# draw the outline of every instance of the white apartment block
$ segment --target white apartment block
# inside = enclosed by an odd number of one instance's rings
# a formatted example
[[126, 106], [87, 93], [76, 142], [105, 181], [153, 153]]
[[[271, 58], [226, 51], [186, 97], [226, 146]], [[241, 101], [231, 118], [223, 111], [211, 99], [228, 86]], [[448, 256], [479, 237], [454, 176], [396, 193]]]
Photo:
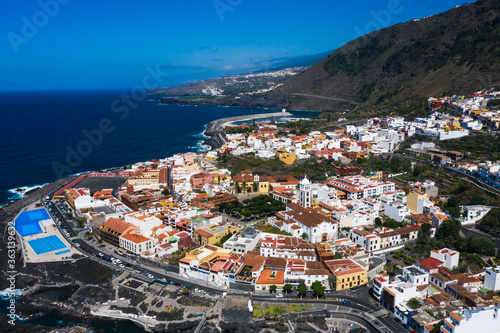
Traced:
[[447, 248], [442, 248], [444, 249], [436, 250], [432, 250], [430, 254], [430, 257], [438, 260], [443, 262], [443, 266], [451, 270], [459, 266], [459, 256], [460, 256], [459, 252], [451, 250]]
[[485, 271], [484, 284], [485, 288], [486, 288], [493, 291], [500, 290], [500, 268], [498, 267], [487, 267]]

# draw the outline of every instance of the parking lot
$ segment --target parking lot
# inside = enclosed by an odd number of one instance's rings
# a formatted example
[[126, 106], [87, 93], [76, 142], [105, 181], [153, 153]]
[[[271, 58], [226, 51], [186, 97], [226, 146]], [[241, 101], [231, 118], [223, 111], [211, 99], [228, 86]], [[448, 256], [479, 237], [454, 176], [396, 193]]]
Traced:
[[124, 183], [129, 178], [125, 176], [103, 176], [101, 177], [87, 177], [77, 184], [75, 187], [82, 188], [89, 188], [91, 193], [95, 193], [96, 191], [100, 191], [104, 189], [112, 189], [113, 196]]

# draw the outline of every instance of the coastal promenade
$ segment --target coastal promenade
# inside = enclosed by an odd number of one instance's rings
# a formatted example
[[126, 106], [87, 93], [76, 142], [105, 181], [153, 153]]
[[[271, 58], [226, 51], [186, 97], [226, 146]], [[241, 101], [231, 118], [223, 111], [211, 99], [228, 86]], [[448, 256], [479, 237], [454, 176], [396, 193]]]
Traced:
[[241, 116], [237, 116], [218, 119], [213, 121], [208, 124], [206, 129], [204, 135], [211, 137], [205, 140], [204, 144], [208, 145], [214, 149], [218, 148], [227, 142], [226, 137], [224, 131], [224, 127], [233, 122], [246, 121], [266, 118], [273, 117], [277, 117], [292, 116], [292, 114], [288, 112], [284, 111], [285, 112], [279, 112], [259, 114]]

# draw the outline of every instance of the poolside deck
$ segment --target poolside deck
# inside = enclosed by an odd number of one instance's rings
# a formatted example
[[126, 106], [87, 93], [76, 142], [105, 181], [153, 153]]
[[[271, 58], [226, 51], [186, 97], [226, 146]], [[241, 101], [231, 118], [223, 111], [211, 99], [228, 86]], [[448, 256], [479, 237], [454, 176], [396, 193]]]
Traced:
[[[46, 216], [43, 216], [44, 220], [38, 222], [39, 224], [43, 222], [44, 226], [43, 227], [39, 225], [35, 229], [33, 226], [34, 221], [27, 221], [31, 211], [33, 217], [37, 217], [40, 213], [32, 210], [28, 210], [23, 213], [29, 213], [22, 216], [20, 220], [25, 228], [16, 229], [22, 241], [24, 258], [26, 263], [35, 263], [55, 261], [72, 260], [71, 255], [78, 253], [78, 252], [64, 237], [59, 231], [49, 215], [49, 219], [45, 220]], [[29, 242], [35, 240], [56, 235], [59, 239], [66, 247], [62, 248], [58, 248], [48, 252], [36, 254]], [[22, 235], [24, 231], [28, 235]], [[38, 232], [34, 234], [29, 234], [33, 232]]]

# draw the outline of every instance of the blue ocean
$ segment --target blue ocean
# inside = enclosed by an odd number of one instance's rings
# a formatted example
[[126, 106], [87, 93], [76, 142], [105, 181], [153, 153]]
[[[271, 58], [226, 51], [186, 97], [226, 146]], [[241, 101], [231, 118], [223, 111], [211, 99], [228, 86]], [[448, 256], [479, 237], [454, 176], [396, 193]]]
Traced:
[[[271, 112], [277, 112], [272, 110], [207, 106], [160, 105], [155, 100], [144, 98], [139, 102], [130, 97], [131, 91], [38, 91], [34, 92], [0, 92], [0, 111], [2, 122], [2, 130], [0, 134], [0, 204], [20, 197], [27, 191], [37, 186], [49, 183], [65, 176], [83, 172], [121, 166], [141, 161], [170, 156], [176, 153], [201, 150], [199, 144], [202, 139], [206, 124], [215, 119], [232, 116]], [[293, 111], [294, 117], [317, 117], [318, 112]]]

